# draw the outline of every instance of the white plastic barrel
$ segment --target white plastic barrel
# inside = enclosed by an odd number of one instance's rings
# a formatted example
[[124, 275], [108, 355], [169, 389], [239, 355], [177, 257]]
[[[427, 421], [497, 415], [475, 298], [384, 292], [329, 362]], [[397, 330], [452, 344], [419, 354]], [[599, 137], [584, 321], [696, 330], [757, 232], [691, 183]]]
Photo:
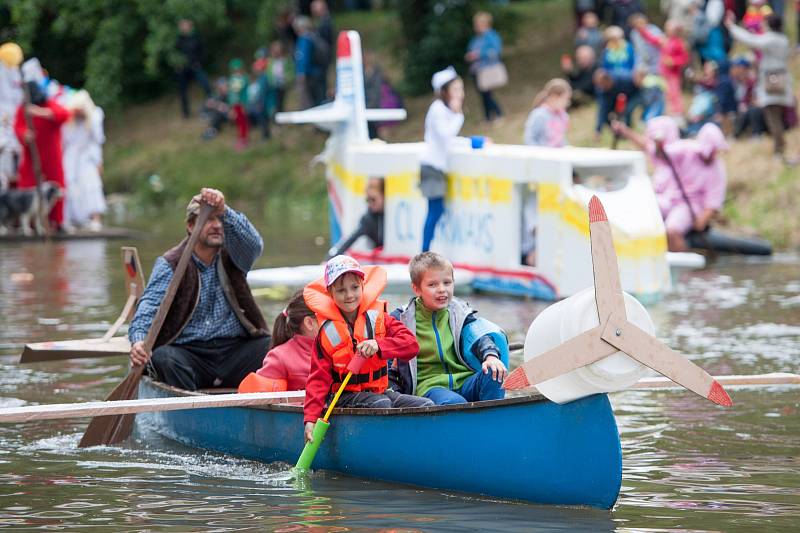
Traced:
[[[536, 385], [537, 389], [550, 400], [560, 404], [598, 393], [609, 392], [625, 389], [636, 383], [649, 370], [645, 366], [621, 352], [617, 352], [601, 360]], [[599, 325], [594, 289], [593, 286], [547, 308], [535, 318], [529, 328], [524, 345], [524, 360], [528, 361], [574, 337]], [[655, 327], [645, 308], [631, 295], [624, 293], [627, 320], [651, 335], [655, 335]]]

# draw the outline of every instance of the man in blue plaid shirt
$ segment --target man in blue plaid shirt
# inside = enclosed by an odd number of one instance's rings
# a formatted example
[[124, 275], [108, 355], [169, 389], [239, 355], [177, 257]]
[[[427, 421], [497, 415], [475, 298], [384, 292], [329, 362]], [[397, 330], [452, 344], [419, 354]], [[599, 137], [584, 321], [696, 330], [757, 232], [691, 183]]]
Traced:
[[188, 237], [157, 259], [147, 286], [139, 302], [128, 333], [132, 345], [130, 358], [133, 365], [147, 364], [147, 370], [154, 379], [188, 390], [215, 387], [236, 387], [247, 374], [260, 368], [270, 342], [269, 330], [246, 281], [247, 273], [263, 250], [262, 238], [246, 216], [226, 206], [223, 193], [215, 189], [205, 188], [186, 206], [186, 234], [193, 232], [201, 201], [216, 208], [201, 231], [189, 264], [155, 343], [152, 354], [148, 353], [143, 342], [167, 289], [180, 256], [188, 242]]

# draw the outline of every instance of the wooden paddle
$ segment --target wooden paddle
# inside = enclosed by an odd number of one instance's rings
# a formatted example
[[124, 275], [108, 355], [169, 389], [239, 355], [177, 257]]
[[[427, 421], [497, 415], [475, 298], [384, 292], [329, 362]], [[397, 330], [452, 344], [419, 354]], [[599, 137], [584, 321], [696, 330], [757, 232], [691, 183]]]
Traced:
[[[150, 353], [162, 326], [189, 262], [195, 245], [206, 222], [216, 207], [202, 202], [196, 222], [169, 284], [165, 295], [160, 305], [144, 341], [145, 349]], [[91, 420], [80, 442], [79, 447], [114, 444], [124, 441], [130, 436], [135, 418], [133, 414], [99, 416]], [[144, 365], [134, 365], [126, 377], [109, 395], [106, 400], [110, 401], [135, 399], [138, 393], [138, 385], [144, 369]]]
[[[0, 423], [8, 423], [125, 414], [209, 408], [242, 407], [256, 406], [280, 403], [296, 403], [305, 397], [305, 391], [282, 391], [274, 392], [215, 394], [211, 395], [197, 394], [183, 397], [142, 399], [39, 405], [4, 408], [0, 408]], [[721, 384], [732, 387], [747, 387], [800, 385], [800, 375], [791, 373], [771, 373], [758, 375], [723, 375], [714, 377]], [[658, 390], [683, 388], [666, 377], [643, 378], [632, 389], [647, 390]], [[328, 408], [327, 418], [332, 408]]]
[[305, 396], [305, 391], [282, 391], [239, 394], [240, 393], [205, 395], [201, 394], [169, 398], [156, 398], [41, 405], [5, 408], [0, 409], [0, 423], [9, 422], [24, 422], [40, 420], [117, 415], [129, 415], [137, 413], [208, 408], [241, 407], [302, 401]]

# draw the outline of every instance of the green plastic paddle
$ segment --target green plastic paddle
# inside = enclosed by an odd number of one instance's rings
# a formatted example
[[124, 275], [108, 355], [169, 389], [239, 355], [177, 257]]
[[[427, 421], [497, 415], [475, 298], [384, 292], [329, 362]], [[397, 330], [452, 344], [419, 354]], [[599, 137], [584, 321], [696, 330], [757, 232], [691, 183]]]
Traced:
[[348, 373], [337, 391], [326, 412], [323, 418], [317, 419], [313, 431], [313, 440], [305, 444], [304, 448], [295, 466], [295, 471], [302, 474], [306, 473], [310, 468], [318, 450], [330, 426], [328, 420], [335, 406], [354, 372], [357, 374], [367, 359], [358, 355], [353, 357], [347, 367]]

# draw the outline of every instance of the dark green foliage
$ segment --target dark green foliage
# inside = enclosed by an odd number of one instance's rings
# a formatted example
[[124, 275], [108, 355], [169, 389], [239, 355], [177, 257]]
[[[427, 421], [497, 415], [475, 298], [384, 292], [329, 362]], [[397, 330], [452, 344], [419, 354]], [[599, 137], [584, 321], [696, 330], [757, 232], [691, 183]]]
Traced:
[[290, 0], [129, 0], [6, 0], [6, 5], [0, 9], [0, 20], [4, 21], [2, 33], [3, 40], [15, 40], [22, 46], [27, 58], [36, 55], [54, 78], [68, 85], [87, 88], [99, 105], [114, 106], [125, 100], [141, 100], [154, 95], [173, 83], [173, 73], [183, 59], [174, 49], [177, 33], [176, 21], [184, 17], [192, 19], [206, 44], [209, 71], [213, 71], [217, 63], [223, 68], [226, 57], [218, 57], [217, 51], [224, 48], [248, 53], [243, 56], [248, 62], [255, 47], [265, 45], [274, 32], [272, 24], [276, 13], [290, 4]]
[[[74, 87], [87, 87], [98, 104], [109, 107], [128, 101], [144, 101], [173, 86], [175, 69], [180, 67], [182, 56], [173, 49], [177, 36], [177, 20], [184, 17], [192, 19], [205, 44], [206, 52], [205, 68], [210, 73], [225, 73], [228, 59], [237, 55], [249, 63], [256, 48], [267, 45], [275, 36], [275, 21], [279, 13], [295, 4], [292, 0], [5, 0], [0, 8], [0, 38], [19, 42], [27, 56], [37, 56], [54, 79]], [[488, 8], [495, 15], [495, 26], [508, 44], [514, 40], [515, 21], [508, 10], [486, 2], [463, 0], [403, 0], [389, 3], [401, 17], [403, 34], [397, 46], [405, 67], [404, 89], [413, 94], [429, 92], [432, 73], [451, 64], [466, 75], [463, 57], [472, 32], [472, 16], [478, 8]]]
[[452, 64], [463, 77], [468, 74], [464, 58], [469, 40], [473, 35], [472, 17], [479, 10], [489, 11], [494, 17], [494, 27], [501, 35], [505, 45], [513, 43], [516, 37], [516, 22], [511, 11], [486, 1], [454, 0], [409, 0], [395, 3], [402, 23], [404, 50], [402, 58], [404, 65], [404, 90], [411, 94], [423, 94], [431, 91], [430, 81], [433, 73]]
[[431, 91], [430, 82], [433, 73], [452, 64], [463, 75], [466, 71], [463, 57], [469, 40], [472, 35], [472, 16], [474, 12], [471, 1], [463, 0], [410, 0], [397, 4], [403, 28], [405, 77], [404, 88], [409, 94], [423, 94]]

